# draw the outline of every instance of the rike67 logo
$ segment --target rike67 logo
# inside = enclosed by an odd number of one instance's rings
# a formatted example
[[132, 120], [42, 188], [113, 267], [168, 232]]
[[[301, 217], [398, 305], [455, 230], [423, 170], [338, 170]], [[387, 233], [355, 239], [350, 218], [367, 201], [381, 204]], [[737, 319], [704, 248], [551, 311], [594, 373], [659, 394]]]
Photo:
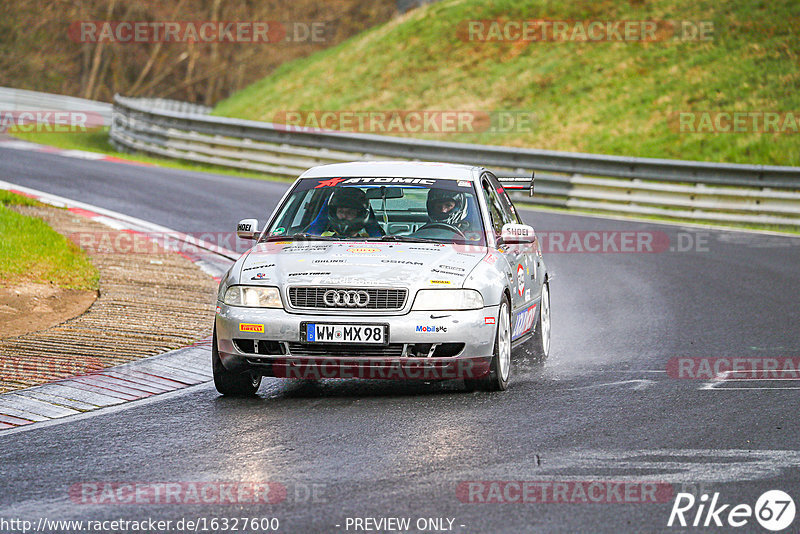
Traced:
[[753, 518], [764, 528], [771, 531], [780, 531], [786, 529], [794, 520], [796, 511], [795, 504], [791, 496], [780, 490], [770, 490], [760, 495], [753, 508], [748, 504], [723, 504], [720, 500], [720, 492], [715, 492], [709, 501], [709, 495], [704, 493], [697, 500], [692, 493], [678, 493], [670, 514], [667, 526], [694, 527], [724, 526], [737, 527], [748, 525]]

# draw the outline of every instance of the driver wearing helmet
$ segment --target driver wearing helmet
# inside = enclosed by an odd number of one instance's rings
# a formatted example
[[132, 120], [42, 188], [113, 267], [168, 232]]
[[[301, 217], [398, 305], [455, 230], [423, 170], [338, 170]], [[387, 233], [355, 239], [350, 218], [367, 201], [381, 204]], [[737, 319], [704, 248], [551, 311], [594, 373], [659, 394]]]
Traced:
[[462, 192], [433, 188], [428, 191], [426, 207], [428, 215], [430, 220], [429, 224], [442, 223], [450, 225], [462, 230], [466, 230], [469, 226], [467, 219], [467, 210], [466, 195]]
[[369, 202], [365, 193], [357, 187], [342, 187], [334, 191], [328, 203], [328, 222], [326, 230], [322, 232], [321, 236], [348, 237], [369, 237], [370, 235], [365, 228], [370, 215]]

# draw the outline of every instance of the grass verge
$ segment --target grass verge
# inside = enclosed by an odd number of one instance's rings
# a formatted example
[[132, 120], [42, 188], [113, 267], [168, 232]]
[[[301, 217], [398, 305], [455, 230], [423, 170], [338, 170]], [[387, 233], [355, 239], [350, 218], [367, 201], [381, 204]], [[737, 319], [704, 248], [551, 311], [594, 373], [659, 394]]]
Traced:
[[[310, 112], [311, 117], [323, 117], [325, 112], [450, 111], [522, 112], [532, 114], [532, 121], [523, 128], [461, 128], [445, 133], [408, 134], [433, 139], [589, 153], [735, 163], [799, 165], [797, 111], [800, 107], [800, 42], [797, 38], [800, 4], [795, 0], [743, 0], [720, 2], [715, 0], [595, 1], [552, 2], [545, 0], [445, 0], [425, 6], [309, 57], [285, 63], [273, 73], [216, 105], [214, 115], [282, 122], [290, 112]], [[650, 43], [632, 40], [587, 41], [568, 33], [553, 41], [483, 41], [499, 23], [541, 19], [584, 22], [659, 21], [658, 38]], [[700, 125], [717, 112], [790, 113], [792, 120], [766, 132], [755, 126], [723, 132]], [[693, 38], [683, 25], [696, 29], [702, 23], [712, 29], [701, 38]], [[681, 129], [677, 119], [683, 111], [689, 113], [690, 127]], [[487, 28], [472, 36], [464, 31], [472, 22]], [[368, 132], [381, 133], [381, 124], [375, 129], [367, 124]]]
[[9, 208], [9, 206], [33, 206], [41, 204], [31, 199], [5, 191], [0, 190], [0, 269], [0, 286], [8, 287], [20, 282], [49, 283], [70, 289], [83, 289], [94, 290], [98, 288], [99, 274], [84, 252], [70, 240], [56, 232], [40, 219], [23, 215]]

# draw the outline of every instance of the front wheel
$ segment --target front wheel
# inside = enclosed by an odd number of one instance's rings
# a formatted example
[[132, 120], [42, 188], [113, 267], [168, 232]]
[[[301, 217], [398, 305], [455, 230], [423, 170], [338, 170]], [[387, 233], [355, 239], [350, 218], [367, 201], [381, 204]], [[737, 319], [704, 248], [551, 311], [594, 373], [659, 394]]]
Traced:
[[237, 372], [233, 372], [224, 368], [220, 359], [217, 344], [216, 328], [214, 328], [212, 343], [212, 366], [214, 383], [217, 391], [223, 395], [236, 396], [254, 396], [260, 385], [262, 379], [261, 375], [253, 371]]
[[465, 386], [470, 391], [480, 390], [489, 391], [501, 391], [507, 389], [510, 377], [511, 361], [511, 334], [510, 307], [508, 298], [504, 296], [501, 302], [499, 310], [493, 355], [489, 373], [484, 377], [477, 379], [465, 379]]

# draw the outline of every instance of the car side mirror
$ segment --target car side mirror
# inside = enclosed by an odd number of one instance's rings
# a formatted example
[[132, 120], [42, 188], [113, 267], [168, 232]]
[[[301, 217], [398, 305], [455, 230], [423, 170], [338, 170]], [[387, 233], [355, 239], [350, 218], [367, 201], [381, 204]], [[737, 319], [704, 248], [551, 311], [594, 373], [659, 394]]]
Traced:
[[237, 228], [237, 234], [238, 238], [243, 239], [256, 239], [259, 233], [258, 228], [258, 219], [243, 219], [238, 223]]
[[507, 244], [532, 243], [535, 239], [535, 233], [533, 227], [522, 224], [508, 223], [503, 226], [501, 235], [503, 242]]

